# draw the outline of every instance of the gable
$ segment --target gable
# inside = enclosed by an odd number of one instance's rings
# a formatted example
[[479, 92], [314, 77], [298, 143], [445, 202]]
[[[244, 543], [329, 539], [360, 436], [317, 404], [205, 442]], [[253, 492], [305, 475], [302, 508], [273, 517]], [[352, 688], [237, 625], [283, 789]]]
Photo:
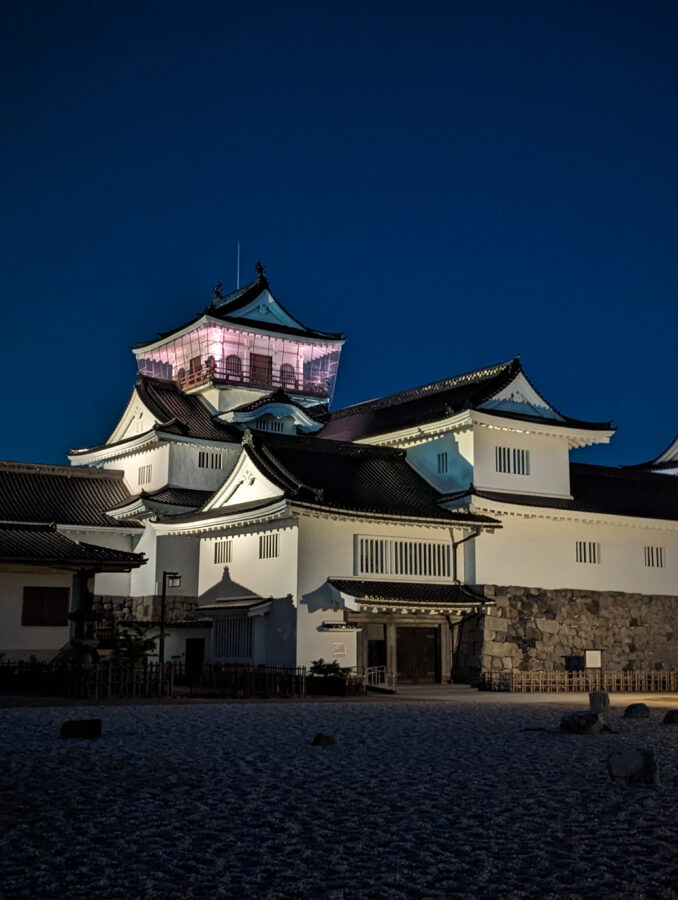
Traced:
[[282, 309], [269, 290], [266, 288], [248, 304], [230, 315], [240, 319], [245, 319], [269, 324], [273, 323], [296, 329], [303, 328], [300, 323]]
[[106, 444], [111, 444], [140, 435], [152, 429], [159, 422], [158, 418], [151, 413], [139, 397], [137, 389], [135, 388], [126, 409], [115, 428], [107, 440]]
[[532, 386], [521, 370], [516, 375], [509, 384], [497, 392], [488, 400], [478, 405], [477, 409], [504, 411], [519, 415], [536, 416], [563, 422], [563, 416], [556, 411]]
[[233, 471], [207, 504], [203, 507], [204, 511], [215, 510], [252, 502], [280, 499], [284, 496], [284, 491], [264, 475], [252, 460], [247, 452], [243, 449]]

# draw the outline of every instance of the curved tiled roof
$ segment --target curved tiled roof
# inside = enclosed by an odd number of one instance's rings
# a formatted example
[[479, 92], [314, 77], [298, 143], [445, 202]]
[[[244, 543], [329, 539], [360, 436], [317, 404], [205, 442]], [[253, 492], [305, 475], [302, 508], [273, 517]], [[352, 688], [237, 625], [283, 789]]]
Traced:
[[73, 540], [57, 531], [54, 525], [30, 525], [18, 523], [0, 523], [0, 559], [3, 563], [76, 567], [85, 567], [100, 571], [127, 571], [131, 568], [136, 568], [147, 562], [144, 554], [123, 551]]
[[504, 492], [479, 490], [472, 487], [453, 495], [448, 495], [448, 500], [474, 496], [503, 503], [586, 512], [604, 515], [627, 516], [678, 521], [678, 480], [664, 475], [635, 469], [610, 467], [579, 463], [570, 463], [570, 483], [572, 498], [554, 498]]
[[[509, 385], [520, 372], [524, 375], [519, 357], [505, 362], [450, 378], [335, 411], [327, 417], [327, 424], [317, 437], [339, 440], [356, 440], [410, 428], [442, 420], [468, 409], [475, 409]], [[610, 429], [610, 423], [590, 423], [568, 418], [559, 413], [561, 420], [548, 420], [550, 424], [592, 429]], [[535, 417], [483, 409], [484, 413], [506, 416], [512, 418], [543, 420]]]
[[97, 469], [0, 461], [0, 521], [50, 523], [103, 527], [129, 527], [130, 523], [120, 523], [105, 514], [107, 510], [121, 505], [130, 499], [130, 494], [123, 480], [123, 472], [109, 469]]

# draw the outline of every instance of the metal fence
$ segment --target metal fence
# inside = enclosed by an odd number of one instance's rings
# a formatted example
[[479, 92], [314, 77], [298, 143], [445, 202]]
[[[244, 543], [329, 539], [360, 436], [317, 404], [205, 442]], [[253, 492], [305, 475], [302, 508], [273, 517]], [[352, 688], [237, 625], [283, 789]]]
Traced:
[[664, 671], [650, 670], [628, 671], [605, 671], [597, 669], [587, 669], [580, 671], [566, 672], [544, 671], [515, 671], [483, 673], [478, 684], [479, 690], [534, 693], [541, 692], [586, 692], [599, 690], [608, 692], [651, 693], [651, 692], [678, 693], [678, 670], [674, 669]]

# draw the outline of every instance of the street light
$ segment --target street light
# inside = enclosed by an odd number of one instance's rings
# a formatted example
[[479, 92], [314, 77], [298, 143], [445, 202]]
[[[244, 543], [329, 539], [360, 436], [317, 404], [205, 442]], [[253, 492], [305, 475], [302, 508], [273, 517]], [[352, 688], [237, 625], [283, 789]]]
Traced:
[[181, 575], [176, 572], [163, 571], [161, 600], [160, 619], [159, 654], [159, 662], [164, 664], [165, 658], [165, 635], [166, 613], [166, 597], [167, 587], [176, 588], [181, 586]]

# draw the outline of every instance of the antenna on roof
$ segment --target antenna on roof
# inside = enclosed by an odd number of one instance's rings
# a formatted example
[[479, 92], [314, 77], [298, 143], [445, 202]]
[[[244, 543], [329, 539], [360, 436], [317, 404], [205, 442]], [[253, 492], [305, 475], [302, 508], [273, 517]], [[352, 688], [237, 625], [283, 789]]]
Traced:
[[238, 240], [237, 245], [237, 251], [236, 274], [236, 289], [239, 289], [240, 285], [240, 243]]

